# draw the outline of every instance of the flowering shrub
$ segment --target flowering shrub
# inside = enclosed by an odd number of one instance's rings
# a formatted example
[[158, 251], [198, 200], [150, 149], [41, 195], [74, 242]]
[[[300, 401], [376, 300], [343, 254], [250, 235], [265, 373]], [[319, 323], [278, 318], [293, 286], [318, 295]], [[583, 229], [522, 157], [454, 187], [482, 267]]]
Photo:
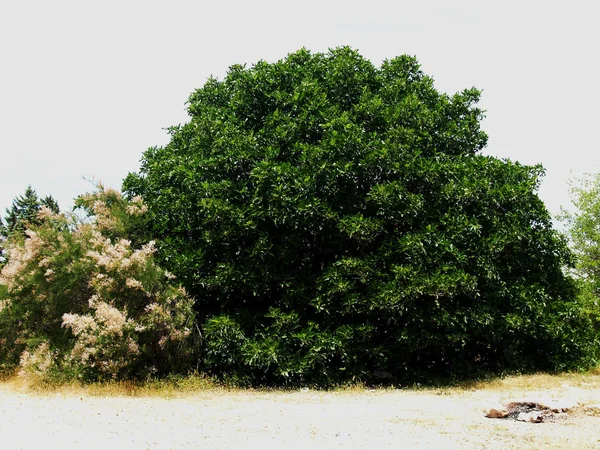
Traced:
[[82, 220], [42, 208], [40, 214], [45, 219], [42, 224], [26, 231], [26, 236], [14, 236], [7, 242], [8, 262], [0, 273], [0, 285], [4, 285], [5, 293], [0, 292], [0, 357], [5, 365], [20, 365], [22, 370], [45, 373], [55, 370], [71, 372], [86, 379], [117, 378], [167, 372], [188, 366], [195, 356], [192, 331], [194, 324], [193, 302], [183, 289], [173, 283], [173, 276], [154, 263], [155, 242], [141, 243], [142, 236], [134, 231], [144, 222], [145, 207], [140, 197], [129, 201], [121, 197], [119, 192], [99, 186], [98, 192], [79, 197], [77, 205], [87, 211], [90, 219]]

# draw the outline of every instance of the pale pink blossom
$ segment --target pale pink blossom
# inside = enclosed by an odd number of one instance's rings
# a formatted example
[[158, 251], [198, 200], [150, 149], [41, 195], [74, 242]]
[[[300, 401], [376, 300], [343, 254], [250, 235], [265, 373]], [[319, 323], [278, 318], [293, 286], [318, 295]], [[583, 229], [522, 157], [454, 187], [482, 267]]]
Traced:
[[95, 307], [96, 307], [95, 316], [101, 322], [103, 326], [108, 332], [118, 334], [116, 335], [122, 336], [124, 327], [127, 322], [126, 312], [122, 312], [116, 308], [104, 302], [98, 302]]
[[69, 314], [67, 313], [62, 315], [62, 327], [70, 328], [73, 334], [76, 336], [80, 335], [84, 331], [86, 332], [95, 331], [98, 327], [93, 317], [87, 315]]
[[140, 290], [144, 290], [143, 287], [142, 283], [139, 280], [131, 278], [127, 278], [126, 281], [126, 286], [133, 289]]
[[51, 209], [46, 206], [41, 206], [36, 216], [40, 219], [55, 219], [61, 216], [57, 215], [59, 214], [54, 213]]
[[20, 365], [21, 369], [18, 374], [22, 376], [28, 373], [32, 373], [38, 375], [42, 375], [46, 373], [51, 366], [54, 360], [54, 355], [50, 350], [48, 342], [43, 342], [30, 352], [29, 350], [25, 350], [20, 357]]
[[4, 299], [6, 300], [0, 300], [0, 312], [5, 308], [9, 306], [10, 304], [10, 300], [8, 299]]

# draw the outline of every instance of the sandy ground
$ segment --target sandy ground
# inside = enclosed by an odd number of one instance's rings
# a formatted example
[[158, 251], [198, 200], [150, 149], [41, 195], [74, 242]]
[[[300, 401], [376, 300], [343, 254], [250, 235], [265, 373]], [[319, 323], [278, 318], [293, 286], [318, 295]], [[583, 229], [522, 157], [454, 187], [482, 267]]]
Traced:
[[[298, 391], [294, 392], [208, 391], [177, 398], [94, 397], [75, 394], [54, 394], [40, 395], [18, 392], [0, 383], [0, 449], [73, 448], [96, 449], [155, 449], [324, 448], [355, 448], [508, 449], [547, 448], [600, 449], [600, 417], [579, 412], [551, 423], [536, 424], [485, 418], [482, 411], [499, 401], [540, 393], [479, 390], [394, 390], [354, 390], [343, 392]], [[543, 392], [544, 396], [576, 399], [588, 404], [600, 401], [600, 390], [563, 387]]]

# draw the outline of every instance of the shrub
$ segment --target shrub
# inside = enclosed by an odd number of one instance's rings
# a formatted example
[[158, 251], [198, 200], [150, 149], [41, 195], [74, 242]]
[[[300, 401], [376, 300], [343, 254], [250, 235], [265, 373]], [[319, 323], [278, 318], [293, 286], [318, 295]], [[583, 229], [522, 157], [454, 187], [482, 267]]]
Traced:
[[216, 374], [245, 376], [259, 383], [327, 383], [348, 380], [372, 380], [374, 375], [388, 372], [397, 380], [418, 380], [441, 376], [470, 376], [477, 371], [552, 369], [584, 366], [593, 360], [587, 340], [589, 328], [576, 302], [574, 281], [562, 273], [572, 260], [564, 241], [552, 228], [550, 216], [536, 192], [544, 169], [479, 155], [488, 138], [480, 129], [482, 111], [476, 107], [481, 93], [473, 87], [451, 96], [436, 92], [431, 78], [422, 73], [415, 58], [403, 56], [386, 61], [378, 68], [345, 46], [320, 55], [301, 50], [276, 63], [260, 62], [250, 68], [232, 65], [223, 81], [211, 79], [188, 98], [189, 123], [171, 128], [170, 144], [146, 151], [139, 174], [129, 174], [123, 188], [129, 196], [142, 195], [148, 205], [150, 233], [160, 241], [158, 258], [192, 293], [206, 339], [205, 367]]
[[170, 282], [173, 277], [154, 263], [154, 242], [136, 245], [126, 237], [142, 222], [145, 208], [140, 198], [125, 201], [118, 192], [100, 187], [97, 193], [81, 197], [77, 203], [92, 215], [93, 220], [82, 221], [42, 208], [40, 214], [44, 220], [26, 230], [26, 236], [13, 235], [8, 242], [9, 262], [0, 273], [0, 282], [7, 286], [0, 314], [0, 328], [5, 364], [20, 364], [22, 369], [42, 373], [53, 371], [76, 374], [86, 379], [130, 377], [187, 369], [195, 359], [191, 332], [193, 325], [192, 301], [184, 290]]

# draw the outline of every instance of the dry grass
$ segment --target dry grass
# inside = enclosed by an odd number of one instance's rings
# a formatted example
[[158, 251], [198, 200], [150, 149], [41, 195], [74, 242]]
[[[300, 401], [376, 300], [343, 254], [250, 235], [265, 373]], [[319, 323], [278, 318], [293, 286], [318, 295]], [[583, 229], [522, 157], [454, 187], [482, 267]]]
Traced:
[[[270, 389], [266, 388], [250, 389], [237, 388], [220, 384], [200, 373], [188, 376], [174, 376], [169, 378], [142, 382], [126, 381], [110, 381], [94, 383], [68, 382], [57, 382], [41, 378], [16, 376], [0, 378], [0, 387], [15, 392], [30, 393], [42, 396], [59, 393], [66, 395], [83, 395], [95, 397], [134, 397], [179, 398], [206, 392], [235, 392], [286, 393], [299, 389]], [[399, 388], [406, 392], [430, 392], [440, 395], [451, 395], [467, 391], [484, 391], [509, 393], [523, 391], [537, 391], [558, 389], [567, 385], [572, 388], [591, 389], [600, 389], [600, 368], [585, 372], [571, 372], [555, 374], [542, 373], [526, 375], [514, 375], [482, 381], [467, 382], [448, 387], [436, 387], [416, 385]], [[394, 387], [379, 387], [375, 389], [369, 388], [363, 384], [347, 384], [326, 391], [339, 394], [346, 393], [350, 394], [371, 391], [381, 392], [399, 390]]]
[[168, 398], [183, 397], [201, 392], [225, 390], [227, 389], [218, 385], [204, 375], [191, 375], [184, 377], [173, 377], [162, 380], [151, 380], [143, 382], [127, 381], [109, 381], [93, 383], [83, 383], [75, 381], [61, 382], [29, 376], [14, 376], [0, 380], [0, 386], [6, 390], [23, 393], [29, 393], [41, 396], [59, 394], [76, 396], [81, 395], [93, 397], [145, 397]]
[[549, 389], [565, 383], [575, 387], [581, 387], [600, 388], [600, 368], [585, 372], [570, 372], [555, 374], [542, 373], [529, 375], [510, 376], [483, 382], [473, 383], [472, 387], [476, 389], [501, 390], [512, 389]]

